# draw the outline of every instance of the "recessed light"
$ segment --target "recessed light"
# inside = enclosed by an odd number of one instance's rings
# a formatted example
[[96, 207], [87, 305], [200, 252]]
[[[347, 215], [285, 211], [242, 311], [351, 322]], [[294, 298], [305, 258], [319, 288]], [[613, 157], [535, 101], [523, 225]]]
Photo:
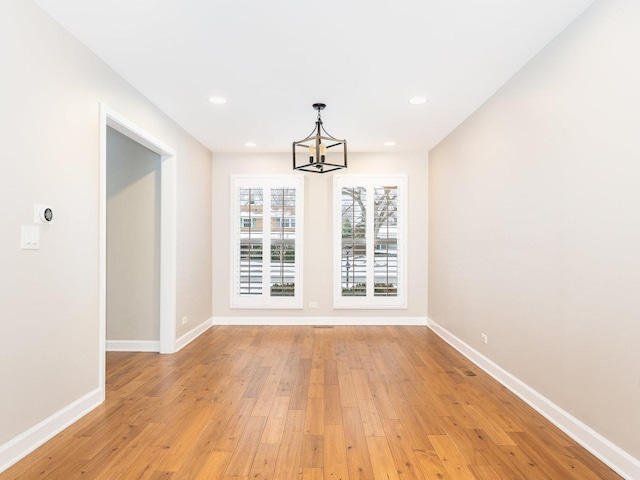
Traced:
[[383, 145], [388, 147], [395, 146], [396, 144], [396, 142], [394, 141], [385, 141]]
[[247, 142], [243, 145], [246, 147], [255, 147], [258, 145], [254, 142]]
[[223, 97], [211, 97], [207, 100], [211, 103], [217, 105], [222, 105], [227, 103], [227, 99]]
[[424, 104], [428, 102], [428, 99], [425, 97], [414, 97], [409, 100], [409, 103], [413, 105], [419, 105]]

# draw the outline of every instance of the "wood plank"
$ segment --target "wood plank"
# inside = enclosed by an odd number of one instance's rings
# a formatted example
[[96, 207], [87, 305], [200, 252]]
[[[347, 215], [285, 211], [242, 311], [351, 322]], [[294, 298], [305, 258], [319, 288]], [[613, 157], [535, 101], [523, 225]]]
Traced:
[[511, 464], [494, 462], [491, 463], [499, 473], [508, 471], [509, 477], [514, 479], [525, 480], [533, 479], [538, 480], [554, 480], [544, 470], [542, 465], [538, 463], [537, 458], [532, 457], [527, 453], [523, 451], [520, 447], [510, 445], [508, 446], [498, 446], [499, 449], [506, 454]]
[[274, 401], [270, 412], [269, 413], [261, 440], [262, 443], [280, 443], [284, 430], [291, 397], [285, 396], [277, 396]]
[[[157, 470], [159, 464], [166, 450], [164, 447], [159, 447], [147, 446], [134, 462], [129, 467], [122, 477], [124, 479], [131, 479], [131, 480], [151, 477]], [[101, 467], [98, 468], [105, 472], [109, 472], [108, 470]]]
[[385, 419], [383, 422], [386, 438], [400, 478], [405, 479], [421, 480], [423, 478], [408, 437], [405, 431], [405, 427], [399, 420], [391, 419]]
[[164, 471], [152, 471], [154, 472], [149, 472], [149, 476], [140, 480], [172, 480], [177, 479], [176, 475], [172, 472]]
[[[325, 360], [324, 365], [324, 370], [325, 374], [324, 383], [325, 386], [330, 385], [338, 385], [338, 375], [337, 362], [334, 358], [332, 359]], [[335, 351], [333, 356], [335, 357]]]
[[507, 433], [495, 422], [491, 418], [481, 406], [477, 405], [464, 405], [463, 407], [476, 421], [480, 429], [484, 430], [496, 445], [516, 445], [516, 443], [511, 436]]
[[324, 399], [320, 398], [309, 398], [307, 402], [307, 406], [305, 418], [304, 431], [305, 435], [323, 435], [324, 431]]
[[208, 480], [212, 479], [223, 478], [232, 454], [231, 452], [216, 451], [211, 454], [200, 472], [195, 478], [195, 480]]
[[341, 403], [342, 407], [354, 407], [358, 406], [358, 399], [354, 385], [352, 379], [351, 370], [347, 368], [347, 372], [338, 370], [338, 381], [341, 399]]
[[324, 379], [325, 375], [324, 368], [312, 368], [311, 370], [309, 387], [308, 392], [308, 398], [324, 398], [324, 388], [325, 390]]
[[479, 429], [468, 429], [461, 426], [454, 417], [439, 417], [443, 432], [452, 440], [469, 465], [486, 465], [491, 463], [491, 457], [487, 458], [486, 453], [493, 443], [483, 430]]
[[599, 476], [592, 472], [579, 460], [572, 455], [564, 448], [557, 449], [551, 447], [538, 437], [535, 437], [526, 432], [514, 432], [510, 434], [514, 437], [518, 446], [528, 455], [536, 459], [536, 461], [547, 474], [554, 472], [562, 472], [567, 479], [573, 476], [582, 480], [598, 480]]
[[371, 480], [374, 476], [372, 464], [365, 436], [359, 407], [345, 407], [343, 411], [344, 435], [347, 454], [347, 462], [350, 480]]
[[349, 474], [347, 460], [347, 450], [345, 442], [344, 429], [343, 425], [325, 425], [324, 444], [324, 454], [323, 465], [325, 478], [333, 480], [349, 480]]
[[437, 453], [435, 450], [421, 449], [413, 449], [417, 464], [425, 479], [457, 480], [455, 477], [450, 477], [439, 458]]
[[325, 408], [324, 417], [324, 425], [342, 425], [342, 406], [340, 396], [340, 390], [338, 385], [330, 384], [325, 386], [325, 393], [324, 404]]
[[302, 468], [322, 468], [324, 463], [324, 439], [323, 435], [303, 435], [302, 444], [301, 459], [300, 464]]
[[353, 384], [356, 394], [356, 399], [361, 400], [365, 399], [368, 400], [372, 400], [373, 396], [371, 392], [369, 378], [367, 374], [364, 370], [360, 369], [351, 369], [351, 375]]
[[[227, 418], [221, 413], [220, 417], [216, 418], [216, 414], [212, 415], [214, 419], [209, 421], [197, 441], [189, 448], [189, 452], [182, 465], [177, 471], [178, 478], [195, 478], [199, 473], [207, 462], [209, 457], [213, 451], [214, 446], [216, 442], [221, 436], [224, 430], [226, 424]], [[156, 468], [160, 461], [155, 461], [152, 466]], [[220, 406], [215, 412], [225, 412]]]
[[375, 436], [384, 436], [385, 434], [380, 417], [378, 413], [373, 399], [364, 399], [359, 401], [359, 406], [360, 414], [362, 419], [364, 434], [366, 437]]
[[302, 468], [300, 476], [297, 480], [323, 480], [324, 476], [322, 468]]
[[280, 382], [278, 386], [277, 395], [282, 396], [291, 396], [292, 391], [294, 386], [296, 382], [298, 371], [299, 370], [297, 365], [285, 365], [281, 375]]
[[270, 374], [271, 368], [267, 366], [257, 367], [248, 384], [243, 395], [245, 397], [253, 398], [257, 398], [259, 393], [262, 389], [265, 382]]
[[276, 374], [269, 374], [266, 378], [261, 390], [257, 397], [255, 405], [251, 413], [251, 416], [261, 416], [265, 417], [268, 416], [277, 392], [280, 381], [280, 375]]
[[398, 416], [395, 410], [390, 396], [384, 383], [380, 382], [375, 382], [370, 384], [370, 389], [374, 403], [381, 419], [398, 419]]
[[166, 439], [171, 439], [163, 457], [158, 466], [158, 470], [165, 471], [177, 471], [182, 465], [191, 450], [192, 445], [196, 443], [200, 436], [208, 425], [212, 407], [208, 406], [205, 408], [193, 409], [189, 414], [182, 417], [182, 421], [171, 424], [161, 435]]
[[491, 465], [470, 465], [469, 468], [474, 476], [478, 480], [501, 480], [502, 476], [501, 478]]
[[266, 417], [249, 417], [248, 421], [236, 446], [225, 472], [225, 476], [231, 476], [244, 477], [249, 475], [257, 451], [260, 443], [260, 439], [263, 433]]
[[290, 408], [297, 410], [305, 410], [307, 405], [308, 395], [308, 384], [295, 384], [292, 389], [292, 392], [290, 398]]
[[[151, 423], [143, 427], [142, 431], [137, 435], [118, 452], [114, 454], [105, 462], [100, 462], [100, 469], [104, 471], [93, 476], [94, 480], [100, 480], [123, 476], [135, 462], [139, 456], [143, 454], [146, 447], [149, 443], [154, 441], [164, 428], [164, 425]], [[85, 462], [85, 472], [88, 468], [88, 462]], [[67, 473], [66, 478], [71, 477]], [[58, 472], [60, 475], [64, 472]]]
[[226, 425], [219, 439], [216, 441], [214, 449], [216, 451], [222, 451], [233, 452], [235, 449], [249, 420], [250, 416], [244, 416], [236, 415], [232, 417]]
[[295, 479], [297, 474], [300, 470], [301, 449], [304, 423], [304, 419], [303, 412], [298, 410], [290, 410], [288, 416], [285, 429], [279, 451], [274, 472], [274, 479]]
[[447, 435], [430, 435], [429, 439], [433, 446], [442, 464], [450, 476], [457, 480], [474, 480], [474, 476], [468, 467], [468, 463], [460, 453], [452, 440]]
[[367, 437], [366, 440], [372, 465], [374, 472], [374, 479], [379, 480], [399, 480], [398, 471], [396, 466], [390, 449], [389, 448], [386, 438], [382, 437]]
[[571, 447], [567, 447], [567, 451], [569, 452], [583, 464], [589, 468], [590, 472], [594, 473], [598, 477], [605, 480], [621, 480], [622, 478], [588, 452], [583, 448], [578, 446], [573, 446]]
[[262, 443], [259, 446], [249, 473], [249, 478], [264, 480], [276, 480], [274, 476], [276, 463], [280, 447], [279, 443], [270, 444]]

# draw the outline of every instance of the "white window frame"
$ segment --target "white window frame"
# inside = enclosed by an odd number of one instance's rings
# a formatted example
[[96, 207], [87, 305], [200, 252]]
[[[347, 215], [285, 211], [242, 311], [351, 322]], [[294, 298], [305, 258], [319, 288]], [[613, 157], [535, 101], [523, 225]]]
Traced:
[[[406, 259], [408, 230], [407, 228], [408, 210], [407, 174], [379, 175], [343, 175], [335, 174], [333, 181], [333, 309], [408, 309], [407, 286], [407, 271], [408, 267]], [[366, 242], [367, 288], [365, 296], [342, 296], [342, 216], [341, 193], [343, 187], [363, 187], [367, 189], [366, 231], [365, 236]], [[393, 185], [398, 187], [398, 210], [397, 223], [398, 233], [397, 246], [398, 280], [397, 296], [374, 296], [374, 261], [376, 244], [374, 236], [374, 211], [369, 204], [374, 198], [374, 188], [382, 185], [389, 186]]]
[[[304, 204], [304, 175], [287, 175], [277, 176], [263, 175], [259, 176], [239, 175], [231, 175], [230, 197], [231, 213], [230, 304], [230, 308], [279, 309], [303, 309], [303, 240], [304, 224], [303, 220]], [[294, 295], [289, 297], [270, 295], [271, 221], [271, 190], [284, 187], [296, 189], [295, 226], [295, 244], [294, 280], [295, 286]], [[263, 266], [262, 293], [258, 295], [240, 295], [238, 291], [239, 280], [240, 235], [242, 224], [242, 218], [240, 204], [238, 197], [240, 188], [263, 188], [263, 236], [262, 240], [263, 252]]]

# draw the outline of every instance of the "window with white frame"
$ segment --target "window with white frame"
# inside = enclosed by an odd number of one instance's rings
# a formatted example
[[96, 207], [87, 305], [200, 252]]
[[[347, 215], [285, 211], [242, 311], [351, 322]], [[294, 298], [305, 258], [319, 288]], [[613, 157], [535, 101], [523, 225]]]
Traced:
[[406, 281], [407, 271], [405, 263], [407, 210], [406, 206], [407, 184], [406, 175], [374, 176], [334, 175], [334, 308], [407, 308]]
[[299, 175], [277, 177], [273, 176], [252, 177], [246, 176], [232, 176], [231, 201], [234, 221], [232, 227], [232, 280], [231, 307], [240, 308], [302, 308], [302, 233], [303, 191], [304, 177]]
[[293, 216], [282, 216], [284, 217], [279, 217], [275, 218], [276, 229], [277, 228], [295, 228], [295, 217]]
[[254, 217], [250, 217], [246, 216], [248, 217], [241, 217], [241, 220], [242, 228], [257, 228], [257, 219], [254, 215]]

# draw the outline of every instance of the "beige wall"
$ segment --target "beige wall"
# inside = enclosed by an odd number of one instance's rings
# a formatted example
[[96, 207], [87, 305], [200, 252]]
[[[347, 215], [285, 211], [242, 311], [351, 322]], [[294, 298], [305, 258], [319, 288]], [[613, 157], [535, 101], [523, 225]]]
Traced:
[[[305, 212], [303, 292], [303, 309], [287, 310], [230, 309], [230, 233], [230, 176], [245, 174], [292, 174], [291, 154], [215, 154], [214, 159], [214, 223], [221, 234], [214, 236], [214, 317], [419, 317], [426, 318], [427, 264], [427, 253], [424, 245], [427, 234], [426, 212], [428, 179], [428, 154], [375, 154], [355, 153], [349, 155], [349, 167], [344, 174], [408, 174], [408, 202], [409, 213], [408, 224], [408, 309], [378, 310], [334, 310], [332, 298], [332, 175], [306, 174], [305, 191]], [[320, 307], [312, 309], [308, 308], [310, 301], [317, 301]]]
[[106, 340], [130, 340], [159, 341], [160, 302], [160, 194], [161, 156], [108, 127], [107, 140], [107, 254], [106, 307]]
[[[638, 57], [640, 41], [640, 3], [628, 0], [605, 0], [596, 3], [514, 77], [496, 95], [430, 152], [429, 317], [615, 444], [640, 459], [640, 363], [637, 350], [640, 333], [640, 64]], [[480, 333], [488, 334], [488, 345], [480, 343]]]
[[[0, 367], [0, 458], [2, 445], [98, 387], [99, 352], [98, 279], [99, 251], [99, 102], [104, 102], [117, 112], [177, 152], [177, 318], [188, 315], [190, 320], [188, 326], [177, 325], [178, 337], [211, 317], [211, 156], [209, 151], [188, 135], [29, 0], [3, 0], [0, 17], [0, 57], [3, 61], [0, 81], [0, 130], [3, 139], [2, 172], [0, 179]], [[32, 224], [33, 203], [47, 203], [54, 207], [54, 224], [41, 227], [41, 250], [20, 250], [20, 227]]]

